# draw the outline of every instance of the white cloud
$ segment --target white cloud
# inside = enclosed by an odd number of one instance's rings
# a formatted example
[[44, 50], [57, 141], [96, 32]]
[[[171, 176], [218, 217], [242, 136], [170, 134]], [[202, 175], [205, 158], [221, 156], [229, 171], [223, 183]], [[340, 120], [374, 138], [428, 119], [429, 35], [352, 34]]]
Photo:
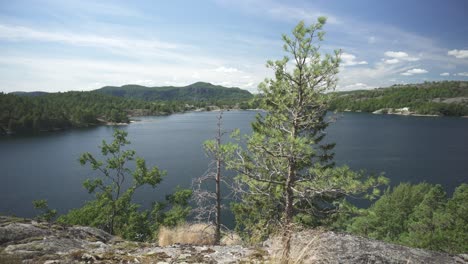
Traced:
[[386, 51], [384, 54], [385, 56], [395, 58], [403, 58], [408, 57], [408, 54], [405, 52], [397, 51], [399, 52], [391, 51]]
[[395, 64], [399, 62], [399, 60], [395, 58], [391, 59], [387, 59], [385, 61], [385, 59], [383, 60], [385, 64]]
[[372, 87], [364, 83], [356, 83], [348, 85], [341, 87], [337, 88], [342, 91], [355, 90], [357, 90], [370, 89], [374, 87]]
[[410, 61], [419, 61], [420, 59], [416, 57], [406, 57], [408, 58], [404, 58], [403, 60]]
[[222, 66], [220, 67], [219, 67], [213, 70], [216, 72], [229, 73], [237, 73], [242, 72], [239, 69], [231, 67], [226, 67]]
[[232, 82], [228, 81], [223, 81], [221, 82], [216, 82], [213, 84], [224, 86], [228, 86], [226, 87], [232, 86]]
[[441, 72], [440, 76], [450, 76], [450, 73], [446, 72], [442, 73]]
[[190, 76], [195, 79], [200, 79], [200, 74], [198, 72], [195, 72]]
[[[198, 60], [199, 64], [209, 64], [212, 66], [222, 64], [221, 59], [199, 54], [194, 51], [200, 48], [186, 44], [166, 42], [153, 39], [130, 37], [124, 35], [118, 36], [85, 34], [73, 32], [57, 32], [20, 26], [13, 26], [0, 24], [0, 40], [5, 40], [13, 42], [48, 42], [80, 47], [96, 47], [99, 51], [109, 53], [120, 56], [121, 58], [138, 60], [147, 59], [162, 61], [169, 63], [192, 63]], [[114, 60], [118, 57], [113, 57]]]
[[424, 69], [414, 68], [415, 69], [408, 70], [405, 72], [400, 74], [406, 76], [410, 76], [416, 74], [423, 74], [428, 73], [428, 71]]
[[[394, 63], [396, 63], [399, 61], [394, 62], [396, 58], [398, 60], [411, 61], [417, 61], [420, 59], [416, 57], [410, 57], [408, 54], [408, 53], [400, 51], [387, 51], [383, 54], [386, 56], [392, 58], [394, 58], [390, 60]], [[391, 62], [390, 64], [392, 64]]]
[[423, 69], [416, 68], [408, 71], [407, 72], [414, 74], [423, 74], [428, 72], [427, 70]]
[[376, 38], [373, 36], [372, 36], [368, 38], [368, 43], [370, 44], [374, 44], [376, 42]]
[[54, 32], [39, 30], [27, 27], [3, 25], [0, 24], [0, 39], [4, 39], [12, 41], [22, 41], [26, 40], [48, 42], [58, 42], [78, 46], [89, 46], [102, 47], [126, 49], [130, 50], [133, 49], [139, 49], [144, 48], [156, 50], [159, 49], [174, 49], [179, 48], [177, 44], [153, 40], [129, 39], [125, 38], [109, 37], [95, 35], [71, 33], [67, 32]]
[[277, 20], [290, 21], [296, 23], [300, 20], [304, 20], [308, 24], [317, 22], [317, 18], [321, 16], [327, 17], [327, 24], [341, 24], [341, 21], [334, 15], [319, 9], [317, 6], [293, 5], [290, 3], [272, 0], [239, 0], [235, 1], [225, 0], [216, 0], [217, 3], [227, 7], [240, 9], [249, 14], [267, 16]]
[[341, 56], [342, 63], [341, 64], [342, 66], [346, 66], [363, 65], [368, 64], [367, 61], [356, 61], [356, 56], [352, 54], [346, 53], [342, 53]]
[[468, 77], [468, 72], [462, 72], [455, 75], [460, 76]]
[[291, 20], [296, 22], [300, 19], [304, 20], [308, 23], [315, 23], [318, 17], [324, 16], [327, 17], [327, 24], [340, 24], [339, 20], [335, 17], [331, 15], [322, 12], [318, 12], [308, 9], [292, 7], [282, 5], [278, 5], [269, 9], [268, 8], [268, 12], [271, 16], [282, 19]]
[[[370, 88], [375, 87], [386, 87], [391, 85], [397, 82], [399, 80], [393, 80], [395, 76], [400, 74], [402, 72], [412, 69], [412, 67], [407, 65], [401, 64], [385, 64], [382, 62], [378, 62], [372, 67], [368, 65], [361, 67], [344, 67], [340, 72], [338, 76], [339, 78], [339, 85], [336, 90], [341, 90], [348, 86], [347, 90], [353, 88], [358, 83], [362, 83], [368, 85]], [[365, 87], [358, 87], [361, 88]]]
[[[152, 86], [156, 85], [156, 82], [153, 80], [150, 79], [146, 80], [139, 80], [128, 82], [131, 84], [135, 84], [145, 86]], [[103, 85], [102, 85], [98, 82], [99, 83], [95, 83], [101, 86], [105, 86]]]
[[453, 56], [460, 59], [468, 58], [468, 50], [459, 50], [456, 49], [448, 51], [448, 55]]
[[[121, 61], [104, 61], [97, 59], [59, 59], [42, 56], [29, 56], [25, 57], [11, 56], [0, 56], [0, 64], [11, 71], [0, 71], [1, 82], [8, 89], [3, 92], [43, 90], [51, 92], [70, 90], [92, 90], [107, 85], [139, 84], [149, 86], [158, 86], [165, 85], [184, 86], [199, 80], [236, 87], [241, 87], [249, 83], [259, 83], [263, 79], [255, 76], [268, 76], [262, 65], [251, 69], [252, 79], [243, 79], [239, 77], [246, 73], [221, 74], [209, 68], [201, 68], [197, 61], [192, 64], [174, 65], [163, 62]], [[250, 92], [256, 92], [256, 86], [246, 87]], [[203, 79], [194, 79], [193, 75], [198, 72]], [[21, 76], [23, 72], [30, 72], [27, 77]]]
[[247, 83], [241, 86], [241, 88], [250, 88], [254, 87], [255, 82], [254, 84], [254, 82], [250, 82], [248, 83]]

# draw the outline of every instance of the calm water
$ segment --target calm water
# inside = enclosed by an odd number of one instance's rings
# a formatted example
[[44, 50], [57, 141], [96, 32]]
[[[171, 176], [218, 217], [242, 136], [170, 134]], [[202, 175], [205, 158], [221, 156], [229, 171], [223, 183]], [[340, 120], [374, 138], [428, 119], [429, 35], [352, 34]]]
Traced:
[[[452, 118], [408, 117], [351, 113], [344, 113], [328, 130], [328, 140], [338, 143], [335, 149], [337, 164], [346, 164], [355, 169], [364, 169], [371, 173], [384, 172], [391, 180], [393, 185], [401, 181], [441, 183], [450, 194], [459, 183], [468, 182], [468, 119]], [[113, 128], [105, 126], [30, 136], [0, 137], [0, 213], [29, 217], [35, 214], [30, 201], [37, 199], [48, 199], [50, 207], [58, 209], [60, 213], [79, 206], [86, 200], [92, 198], [82, 186], [83, 179], [95, 175], [89, 167], [81, 167], [77, 161], [81, 153], [88, 151], [94, 154], [99, 154], [98, 145], [104, 140], [111, 141]], [[138, 155], [146, 159], [148, 166], [157, 165], [168, 172], [162, 184], [156, 189], [144, 189], [135, 197], [147, 207], [152, 201], [162, 199], [177, 186], [190, 187], [191, 179], [204, 173], [207, 168], [207, 161], [202, 148], [203, 141], [214, 136], [215, 132], [217, 112], [203, 112], [171, 115], [166, 117], [147, 117], [138, 122], [120, 128], [128, 131], [132, 149], [135, 149]], [[250, 133], [250, 124], [256, 113], [247, 111], [225, 112], [223, 120], [225, 129], [240, 128], [242, 132]]]

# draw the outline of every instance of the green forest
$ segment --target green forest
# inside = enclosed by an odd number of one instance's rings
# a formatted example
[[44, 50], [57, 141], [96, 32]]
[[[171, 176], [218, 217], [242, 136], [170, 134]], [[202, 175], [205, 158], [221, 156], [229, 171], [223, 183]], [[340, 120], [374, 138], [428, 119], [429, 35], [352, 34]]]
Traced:
[[468, 231], [467, 221], [468, 217], [468, 184], [461, 184], [454, 192], [452, 197], [448, 197], [441, 185], [434, 185], [423, 183], [413, 185], [406, 183], [402, 183], [392, 189], [388, 188], [385, 192], [370, 208], [361, 210], [343, 226], [346, 231], [376, 239], [408, 246], [455, 253], [468, 251], [468, 239], [466, 235]]
[[178, 111], [180, 106], [171, 104], [158, 104], [135, 100], [125, 99], [101, 94], [93, 92], [67, 92], [63, 93], [53, 93], [36, 96], [20, 96], [12, 94], [0, 94], [0, 131], [14, 133], [35, 132], [60, 130], [75, 127], [84, 127], [108, 122], [123, 123], [129, 122], [128, 114], [130, 109], [145, 109], [147, 114], [151, 114], [159, 112], [169, 112]]
[[442, 81], [440, 82], [427, 82], [420, 84], [396, 85], [386, 88], [380, 88], [372, 90], [363, 90], [344, 92], [338, 92], [334, 93], [334, 98], [331, 102], [330, 106], [330, 110], [343, 111], [353, 111], [372, 112], [386, 108], [398, 108], [409, 107], [410, 111], [416, 114], [429, 115], [454, 116], [464, 116], [468, 115], [468, 82], [458, 81]]
[[[84, 127], [107, 123], [129, 123], [129, 117], [147, 115], [164, 115], [198, 109], [210, 110], [214, 107], [229, 109], [234, 108], [250, 108], [249, 102], [253, 96], [249, 92], [235, 88], [227, 88], [204, 83], [196, 83], [191, 86], [180, 88], [175, 87], [161, 89], [165, 91], [160, 97], [147, 92], [148, 88], [132, 86], [123, 86], [123, 88], [115, 88], [108, 87], [88, 92], [79, 92], [49, 93], [41, 92], [0, 94], [0, 134], [23, 133], [60, 130], [77, 127]], [[185, 95], [179, 97], [180, 93]]]
[[[0, 92], [0, 134], [24, 133], [60, 130], [77, 127], [84, 127], [108, 123], [129, 123], [129, 117], [147, 115], [164, 115], [198, 109], [209, 110], [216, 108], [235, 109], [258, 108], [262, 95], [253, 95], [247, 91], [236, 88], [228, 88], [207, 83], [198, 82], [184, 87], [147, 87], [135, 85], [127, 85], [120, 87], [107, 86], [100, 89], [88, 92], [62, 92], [56, 93], [34, 92], [29, 93], [21, 92], [6, 94]], [[331, 99], [328, 110], [337, 111], [352, 111], [373, 112], [380, 109], [384, 109], [409, 107], [411, 113], [426, 115], [453, 116], [468, 116], [468, 82], [456, 81], [444, 81], [442, 82], [426, 82], [421, 84], [401, 85], [378, 89], [331, 93]]]

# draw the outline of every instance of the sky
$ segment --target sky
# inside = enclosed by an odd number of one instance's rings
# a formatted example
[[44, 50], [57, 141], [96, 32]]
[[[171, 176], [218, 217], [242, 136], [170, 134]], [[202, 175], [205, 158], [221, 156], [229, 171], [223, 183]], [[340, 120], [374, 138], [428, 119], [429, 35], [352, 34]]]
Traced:
[[371, 89], [399, 84], [447, 80], [468, 80], [468, 0], [400, 0], [386, 1], [364, 0], [345, 1], [331, 0], [305, 1], [253, 0], [157, 1], [15, 0], [0, 0], [0, 92], [27, 91], [86, 91], [110, 85], [138, 84], [148, 86], [182, 86], [201, 81], [232, 87], [239, 87], [256, 93], [259, 82], [272, 76], [272, 70], [265, 67], [266, 61], [280, 59], [285, 55], [282, 48], [281, 34], [289, 34], [301, 19], [307, 24], [314, 23], [319, 16], [327, 16], [326, 34], [321, 46], [322, 55], [337, 49], [343, 50], [337, 90]]

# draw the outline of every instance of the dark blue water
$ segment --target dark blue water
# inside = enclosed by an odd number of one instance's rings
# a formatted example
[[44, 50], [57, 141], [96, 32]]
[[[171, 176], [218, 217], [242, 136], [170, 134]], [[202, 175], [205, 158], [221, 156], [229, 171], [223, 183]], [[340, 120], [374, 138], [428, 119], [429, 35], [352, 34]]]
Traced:
[[[371, 173], [385, 172], [393, 185], [403, 181], [415, 183], [423, 181], [442, 184], [450, 194], [459, 183], [468, 182], [468, 119], [455, 118], [407, 117], [398, 116], [346, 113], [328, 128], [328, 140], [337, 143], [335, 150], [337, 164], [347, 164], [354, 169], [363, 169]], [[29, 136], [0, 137], [0, 213], [29, 217], [35, 214], [30, 201], [37, 199], [48, 199], [50, 207], [58, 209], [60, 213], [82, 205], [85, 200], [93, 199], [82, 186], [83, 180], [96, 174], [88, 167], [79, 166], [78, 159], [81, 153], [88, 151], [98, 156], [99, 152], [98, 146], [103, 140], [112, 141], [113, 127], [103, 126], [87, 129], [80, 129]], [[215, 135], [217, 112], [194, 113], [179, 114], [163, 117], [148, 117], [130, 125], [120, 127], [128, 132], [131, 148], [136, 150], [138, 156], [145, 158], [148, 166], [156, 165], [168, 172], [163, 182], [156, 189], [144, 188], [136, 195], [136, 199], [147, 207], [154, 201], [161, 200], [177, 186], [189, 187], [193, 178], [206, 172], [208, 161], [202, 149], [202, 143]], [[223, 123], [226, 130], [237, 128], [246, 133], [250, 132], [250, 123], [257, 112], [247, 111], [232, 111], [224, 113]]]

